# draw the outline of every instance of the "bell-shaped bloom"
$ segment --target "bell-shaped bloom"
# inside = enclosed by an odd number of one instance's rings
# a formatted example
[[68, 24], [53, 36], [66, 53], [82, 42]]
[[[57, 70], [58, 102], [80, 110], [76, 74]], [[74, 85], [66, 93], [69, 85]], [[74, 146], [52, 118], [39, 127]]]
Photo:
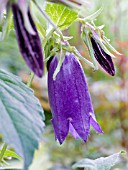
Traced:
[[[29, 67], [38, 77], [42, 77], [43, 73], [43, 68], [44, 68], [43, 64], [43, 60], [42, 47], [40, 39], [35, 25], [30, 12], [29, 8], [25, 6], [24, 0], [23, 0], [19, 0], [18, 3], [16, 3], [12, 5], [13, 16], [14, 18], [14, 23], [19, 46], [21, 53], [26, 63]], [[23, 3], [19, 3], [21, 1], [21, 2], [23, 1]], [[27, 13], [26, 11], [27, 9]]]
[[54, 57], [50, 63], [48, 70], [48, 89], [49, 99], [52, 115], [52, 123], [54, 128], [56, 139], [62, 144], [69, 132], [77, 139], [79, 137], [83, 139], [86, 143], [89, 133], [90, 133], [90, 125], [92, 125], [95, 130], [100, 133], [103, 133], [99, 125], [96, 120], [90, 96], [84, 72], [78, 60], [73, 54], [68, 54], [70, 55], [66, 55], [59, 72], [57, 75], [55, 80], [53, 80], [53, 75], [58, 63], [58, 61], [56, 57]]
[[105, 71], [112, 76], [116, 75], [115, 74], [115, 70], [114, 65], [112, 59], [112, 57], [105, 52], [100, 45], [95, 39], [96, 38], [91, 37], [91, 41], [93, 50], [94, 56], [98, 62]]

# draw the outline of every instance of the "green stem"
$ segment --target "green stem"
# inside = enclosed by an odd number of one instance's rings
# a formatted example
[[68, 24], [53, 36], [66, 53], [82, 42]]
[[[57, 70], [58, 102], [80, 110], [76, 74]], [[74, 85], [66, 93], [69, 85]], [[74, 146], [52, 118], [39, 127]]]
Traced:
[[55, 30], [54, 28], [52, 29], [51, 30], [46, 36], [46, 38], [44, 38], [43, 42], [43, 46], [44, 48], [48, 40], [52, 35]]
[[34, 73], [31, 72], [29, 79], [27, 83], [27, 86], [30, 87], [34, 78]]
[[95, 67], [93, 63], [83, 57], [75, 47], [73, 50], [73, 53], [80, 59], [90, 66], [95, 70]]
[[4, 154], [7, 148], [7, 144], [5, 143], [1, 151], [0, 156], [0, 163], [2, 161]]
[[85, 19], [81, 18], [77, 18], [76, 21], [83, 23], [81, 24], [86, 24], [86, 23]]

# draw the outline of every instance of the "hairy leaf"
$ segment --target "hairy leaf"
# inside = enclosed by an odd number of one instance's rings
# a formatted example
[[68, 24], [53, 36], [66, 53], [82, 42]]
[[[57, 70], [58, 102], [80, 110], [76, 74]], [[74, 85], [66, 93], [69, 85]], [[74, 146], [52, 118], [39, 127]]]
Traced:
[[88, 159], [84, 159], [73, 165], [73, 169], [78, 168], [85, 168], [85, 170], [87, 169], [88, 170], [111, 170], [111, 168], [112, 168], [116, 165], [120, 163], [121, 163], [123, 157], [126, 152], [124, 151], [122, 151], [120, 152], [107, 157], [102, 157], [94, 160]]
[[0, 111], [1, 109], [0, 116], [0, 132], [3, 136], [5, 142], [15, 148], [16, 153], [20, 155], [23, 159], [24, 161], [24, 170], [27, 170], [32, 161], [34, 152], [38, 147], [38, 143], [41, 139], [41, 135], [43, 131], [44, 127], [44, 122], [43, 124], [44, 116], [43, 111], [38, 101], [34, 96], [33, 91], [26, 86], [19, 78], [11, 74], [4, 71], [0, 71]]
[[46, 9], [45, 10], [50, 17], [58, 27], [62, 30], [66, 29], [67, 28], [76, 20], [78, 16], [77, 12], [73, 11], [67, 7], [63, 5], [57, 4], [53, 4], [49, 3], [46, 5]]

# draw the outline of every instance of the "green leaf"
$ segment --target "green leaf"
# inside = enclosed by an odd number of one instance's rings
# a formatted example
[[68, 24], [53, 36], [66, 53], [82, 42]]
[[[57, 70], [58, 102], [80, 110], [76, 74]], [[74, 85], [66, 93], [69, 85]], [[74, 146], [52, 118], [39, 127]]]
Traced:
[[122, 151], [120, 152], [107, 157], [102, 157], [95, 160], [88, 159], [84, 159], [73, 165], [72, 169], [73, 167], [73, 169], [78, 168], [85, 168], [85, 170], [111, 170], [111, 168], [120, 163], [121, 163], [122, 159], [123, 161], [123, 156], [127, 154], [126, 153], [125, 151]]
[[62, 30], [67, 29], [78, 17], [78, 13], [74, 11], [63, 5], [58, 4], [54, 4], [48, 3], [46, 6], [45, 12], [46, 10], [46, 12], [56, 25], [57, 26]]
[[[10, 150], [6, 150], [4, 154], [4, 157], [10, 157], [15, 158], [21, 160], [22, 160], [22, 158], [14, 152]], [[1, 154], [1, 149], [0, 152]]]
[[33, 91], [26, 86], [18, 77], [13, 75], [13, 74], [0, 70], [0, 111], [1, 109], [0, 116], [0, 132], [3, 136], [5, 142], [15, 148], [16, 153], [20, 155], [23, 158], [24, 162], [24, 170], [27, 170], [32, 161], [34, 152], [38, 147], [38, 144], [41, 139], [41, 135], [44, 129], [44, 114], [39, 102], [34, 96]]

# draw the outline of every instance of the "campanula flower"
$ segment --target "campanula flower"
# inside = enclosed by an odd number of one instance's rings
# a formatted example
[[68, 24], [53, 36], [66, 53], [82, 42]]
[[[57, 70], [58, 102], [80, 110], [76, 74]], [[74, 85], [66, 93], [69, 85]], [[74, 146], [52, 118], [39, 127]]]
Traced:
[[95, 117], [91, 99], [89, 93], [87, 84], [83, 69], [82, 69], [81, 65], [76, 57], [72, 54], [69, 54], [65, 56], [65, 57], [59, 72], [57, 75], [55, 80], [53, 80], [53, 76], [54, 72], [56, 69], [58, 62], [57, 58], [55, 56], [50, 62], [48, 70], [48, 89], [49, 99], [52, 115], [52, 123], [54, 128], [55, 134], [56, 139], [62, 144], [69, 132], [77, 139], [79, 137], [85, 141], [86, 142], [89, 134], [90, 132], [90, 125], [92, 125], [95, 130], [100, 133], [102, 133], [101, 127], [100, 126], [97, 122]]
[[94, 37], [91, 37], [91, 41], [93, 49], [93, 52], [96, 59], [101, 66], [106, 72], [112, 76], [116, 75], [115, 74], [115, 70], [113, 62], [111, 56], [106, 53], [102, 48], [98, 42], [96, 41]]
[[41, 43], [36, 27], [33, 20], [30, 11], [28, 6], [27, 8], [27, 4], [24, 3], [27, 1], [23, 0], [19, 0], [18, 3], [13, 4], [12, 7], [13, 15], [14, 19], [14, 23], [19, 46], [21, 53], [25, 61], [29, 67], [38, 77], [42, 77], [43, 73], [43, 57]]

